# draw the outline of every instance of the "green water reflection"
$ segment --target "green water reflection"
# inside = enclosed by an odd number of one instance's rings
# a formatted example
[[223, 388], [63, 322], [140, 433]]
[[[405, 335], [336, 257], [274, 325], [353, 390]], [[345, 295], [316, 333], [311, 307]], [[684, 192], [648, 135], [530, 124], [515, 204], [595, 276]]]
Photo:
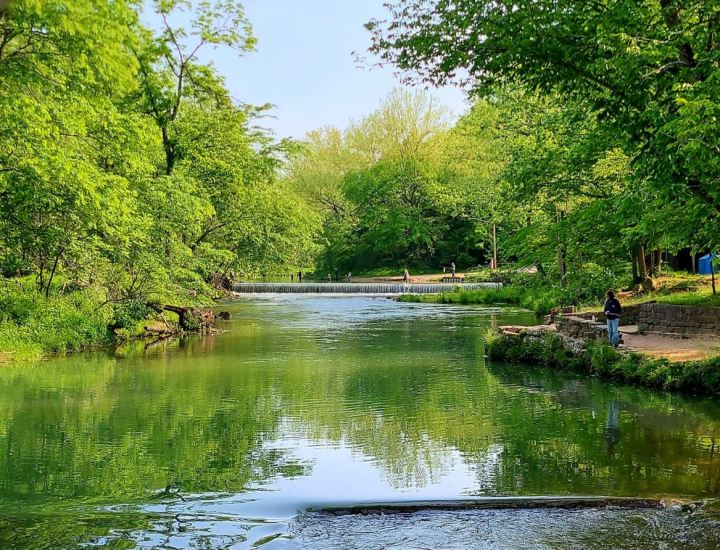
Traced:
[[0, 516], [0, 537], [21, 536], [33, 522], [24, 515], [82, 506], [139, 504], [140, 529], [155, 503], [214, 499], [218, 512], [233, 508], [223, 500], [262, 489], [252, 516], [258, 517], [281, 502], [296, 510], [300, 502], [463, 497], [469, 495], [540, 495], [549, 494], [705, 497], [720, 494], [720, 458], [715, 446], [720, 434], [720, 407], [716, 402], [660, 394], [536, 368], [484, 363], [482, 331], [492, 323], [531, 323], [533, 316], [519, 311], [394, 303], [383, 298], [291, 296], [256, 300], [228, 306], [234, 317], [222, 336], [193, 338], [143, 353], [124, 349], [115, 354], [70, 357], [36, 365], [0, 368]]

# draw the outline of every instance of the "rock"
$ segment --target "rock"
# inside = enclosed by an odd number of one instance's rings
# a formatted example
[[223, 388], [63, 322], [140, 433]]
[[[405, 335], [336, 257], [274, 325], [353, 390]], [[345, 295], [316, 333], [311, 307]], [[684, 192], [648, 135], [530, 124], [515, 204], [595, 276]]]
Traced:
[[217, 314], [217, 318], [223, 320], [230, 320], [231, 318], [231, 313], [227, 311], [222, 311]]

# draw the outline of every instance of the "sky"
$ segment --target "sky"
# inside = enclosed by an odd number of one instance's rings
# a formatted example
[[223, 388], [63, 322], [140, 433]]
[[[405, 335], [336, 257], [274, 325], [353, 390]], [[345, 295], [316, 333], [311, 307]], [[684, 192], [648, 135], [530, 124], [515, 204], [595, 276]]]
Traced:
[[[205, 61], [212, 61], [226, 80], [232, 96], [243, 102], [255, 105], [274, 104], [273, 118], [262, 119], [261, 125], [274, 130], [279, 137], [302, 138], [308, 131], [324, 126], [346, 127], [350, 120], [357, 120], [372, 112], [393, 88], [402, 85], [390, 67], [378, 68], [358, 67], [352, 52], [366, 53], [371, 37], [362, 25], [372, 18], [385, 18], [384, 0], [245, 0], [244, 6], [258, 42], [256, 50], [239, 58], [237, 53], [228, 49], [206, 50], [201, 58]], [[464, 92], [453, 87], [432, 90], [432, 94], [457, 116], [467, 110]], [[147, 21], [156, 27], [157, 22]]]

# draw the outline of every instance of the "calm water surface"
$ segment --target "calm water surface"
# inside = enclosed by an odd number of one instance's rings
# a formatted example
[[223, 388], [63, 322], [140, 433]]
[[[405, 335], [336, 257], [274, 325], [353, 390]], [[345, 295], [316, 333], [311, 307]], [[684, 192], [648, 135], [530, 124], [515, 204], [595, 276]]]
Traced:
[[694, 500], [720, 496], [720, 407], [717, 402], [655, 393], [543, 369], [485, 363], [482, 332], [493, 324], [532, 324], [534, 316], [521, 310], [397, 303], [385, 298], [294, 295], [252, 298], [226, 307], [234, 315], [222, 336], [192, 338], [149, 350], [121, 349], [113, 354], [75, 356], [38, 365], [0, 368], [0, 548], [146, 547], [183, 548], [410, 548], [561, 548], [720, 547], [720, 531], [712, 515], [671, 510], [481, 510], [340, 516], [314, 511], [329, 505], [469, 499], [480, 496], [596, 495], [666, 497]]

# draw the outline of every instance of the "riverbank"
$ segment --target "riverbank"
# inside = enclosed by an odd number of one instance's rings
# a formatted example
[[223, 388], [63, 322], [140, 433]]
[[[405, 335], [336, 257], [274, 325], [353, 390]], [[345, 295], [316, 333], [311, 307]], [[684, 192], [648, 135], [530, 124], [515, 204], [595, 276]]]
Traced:
[[[439, 303], [448, 304], [475, 304], [488, 305], [501, 304], [516, 305], [543, 315], [550, 313], [553, 308], [573, 307], [582, 312], [591, 312], [600, 308], [603, 301], [604, 290], [600, 287], [580, 292], [541, 284], [519, 273], [518, 281], [507, 283], [502, 289], [480, 290], [464, 290], [460, 284], [454, 291], [440, 293], [433, 295], [419, 295], [409, 294], [401, 296], [399, 300], [405, 302]], [[656, 291], [632, 291], [620, 293], [622, 305], [633, 305], [650, 302], [678, 305], [720, 307], [720, 294], [713, 294], [710, 284], [710, 278], [705, 276], [678, 274], [670, 274], [655, 279]], [[467, 277], [466, 280], [479, 281], [484, 279]]]
[[[37, 292], [31, 280], [15, 279], [4, 284], [0, 289], [0, 363], [19, 363], [36, 361], [48, 356], [75, 352], [101, 349], [136, 340], [154, 341], [189, 331], [199, 330], [210, 321], [202, 317], [202, 306], [208, 306], [210, 301], [206, 297], [201, 296], [179, 307], [170, 306], [177, 311], [168, 310], [166, 306], [154, 305], [145, 301], [129, 299], [109, 301], [104, 291], [98, 288], [58, 291], [46, 296]], [[184, 311], [198, 313], [197, 318], [180, 319]]]
[[529, 365], [539, 365], [581, 372], [615, 381], [657, 389], [691, 394], [720, 395], [720, 355], [696, 361], [672, 361], [664, 357], [655, 358], [643, 353], [620, 351], [602, 342], [586, 341], [582, 350], [568, 346], [562, 335], [532, 327], [514, 333], [492, 330], [486, 334], [486, 353], [490, 359]]
[[405, 302], [425, 303], [458, 304], [505, 305], [515, 305], [535, 312], [539, 314], [548, 314], [557, 303], [557, 293], [551, 290], [533, 289], [528, 289], [516, 286], [507, 286], [499, 289], [465, 290], [459, 287], [455, 291], [424, 295], [412, 294], [405, 294], [398, 297], [398, 301]]

